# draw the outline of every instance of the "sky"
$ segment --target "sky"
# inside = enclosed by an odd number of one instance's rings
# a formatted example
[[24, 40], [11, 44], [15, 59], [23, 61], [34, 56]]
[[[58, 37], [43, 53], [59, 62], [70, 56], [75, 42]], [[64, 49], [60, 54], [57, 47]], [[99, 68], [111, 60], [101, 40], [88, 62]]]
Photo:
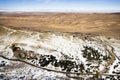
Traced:
[[0, 0], [0, 11], [38, 11], [42, 12], [51, 11], [66, 12], [68, 11], [69, 12], [120, 12], [120, 0]]

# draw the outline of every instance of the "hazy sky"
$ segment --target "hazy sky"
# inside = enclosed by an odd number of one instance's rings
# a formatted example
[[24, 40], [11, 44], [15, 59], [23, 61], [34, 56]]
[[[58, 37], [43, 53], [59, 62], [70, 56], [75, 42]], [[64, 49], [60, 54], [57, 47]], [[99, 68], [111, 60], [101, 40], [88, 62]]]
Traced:
[[74, 11], [89, 12], [110, 12], [119, 11], [120, 13], [120, 0], [0, 0], [0, 11], [6, 11], [4, 10], [9, 11]]

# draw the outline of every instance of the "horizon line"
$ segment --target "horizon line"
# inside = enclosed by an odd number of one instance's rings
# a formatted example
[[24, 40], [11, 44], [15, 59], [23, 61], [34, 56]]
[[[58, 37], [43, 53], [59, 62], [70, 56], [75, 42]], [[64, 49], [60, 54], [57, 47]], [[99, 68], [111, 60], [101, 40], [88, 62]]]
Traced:
[[120, 13], [120, 10], [85, 10], [87, 11], [83, 10], [75, 10], [71, 9], [67, 10], [69, 9], [64, 10], [60, 9], [42, 9], [34, 10], [28, 9], [24, 10], [12, 9], [0, 9], [0, 12], [75, 12], [88, 13], [117, 13], [115, 12]]

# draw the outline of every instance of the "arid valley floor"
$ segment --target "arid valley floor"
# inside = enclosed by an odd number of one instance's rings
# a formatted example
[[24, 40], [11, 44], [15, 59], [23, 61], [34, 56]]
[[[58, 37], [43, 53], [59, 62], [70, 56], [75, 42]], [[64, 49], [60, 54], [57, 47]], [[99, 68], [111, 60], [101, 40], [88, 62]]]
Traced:
[[9, 13], [1, 12], [0, 15], [0, 80], [120, 80], [120, 14], [118, 13], [46, 13], [48, 12], [42, 13], [35, 13], [31, 12], [27, 13]]
[[11, 28], [24, 29], [39, 31], [50, 31], [67, 32], [72, 32], [89, 33], [95, 33], [105, 35], [109, 35], [120, 36], [120, 14], [118, 13], [48, 13], [50, 12], [42, 13], [35, 13], [31, 12], [27, 13], [6, 13], [2, 12], [1, 14], [0, 12], [0, 25], [3, 25]]

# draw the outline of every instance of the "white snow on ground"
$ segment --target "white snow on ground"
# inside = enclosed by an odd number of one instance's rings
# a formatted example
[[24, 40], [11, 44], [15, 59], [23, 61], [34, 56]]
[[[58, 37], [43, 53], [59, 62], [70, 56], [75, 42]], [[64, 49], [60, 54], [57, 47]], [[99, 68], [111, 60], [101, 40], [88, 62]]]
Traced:
[[[76, 61], [78, 64], [82, 62], [83, 63], [86, 65], [88, 63], [84, 57], [82, 55], [82, 50], [85, 48], [82, 46], [86, 46], [94, 48], [96, 51], [97, 49], [99, 53], [103, 55], [106, 55], [106, 52], [103, 44], [102, 44], [98, 41], [89, 41], [87, 40], [83, 41], [82, 39], [78, 38], [73, 38], [73, 36], [71, 35], [69, 35], [69, 39], [67, 39], [65, 35], [61, 35], [63, 36], [57, 34], [57, 35], [53, 33], [48, 33], [48, 36], [45, 36], [43, 35], [47, 33], [30, 32], [22, 31], [19, 30], [19, 32], [15, 30], [9, 29], [7, 30], [11, 31], [6, 35], [8, 36], [0, 36], [0, 52], [5, 51], [3, 55], [9, 58], [12, 58], [14, 56], [12, 50], [8, 47], [6, 49], [6, 46], [10, 46], [14, 43], [18, 46], [26, 50], [30, 50], [35, 52], [35, 53], [47, 55], [54, 55], [58, 60], [61, 59], [63, 54], [67, 55], [72, 58], [73, 58], [73, 61]], [[17, 76], [21, 74], [23, 75], [23, 74], [29, 77], [32, 76], [32, 78], [42, 79], [41, 80], [52, 78], [50, 79], [56, 79], [56, 77], [60, 77], [57, 79], [63, 79], [61, 78], [66, 76], [65, 75], [58, 73], [51, 72], [42, 70], [40, 69], [36, 69], [35, 67], [27, 66], [25, 67], [20, 68], [22, 69], [15, 69], [12, 71], [10, 71], [11, 75], [13, 74], [17, 74]], [[114, 47], [116, 56], [120, 57], [119, 53], [120, 51], [120, 49], [119, 41], [114, 40], [112, 38], [111, 42], [105, 38], [100, 37], [99, 39], [104, 40], [105, 40], [111, 44]], [[107, 62], [101, 62], [103, 63], [99, 65], [99, 70], [101, 71], [105, 68], [104, 64]], [[109, 73], [112, 73], [113, 69], [114, 71], [113, 67], [118, 61], [118, 59], [116, 59], [116, 60], [110, 68]], [[96, 63], [91, 64], [94, 65], [98, 66], [97, 65]], [[51, 65], [49, 65], [50, 68], [53, 69]], [[89, 67], [85, 67], [86, 69], [91, 66], [87, 66]], [[42, 37], [41, 36], [41, 35], [44, 36], [44, 38]], [[0, 60], [2, 60], [1, 57]], [[56, 68], [56, 69], [60, 70], [57, 68]], [[5, 29], [7, 29], [6, 27]], [[112, 42], [114, 41], [114, 43]], [[7, 62], [9, 62], [8, 60]], [[28, 77], [27, 79], [29, 79]], [[92, 72], [92, 69], [91, 70]]]
[[[11, 67], [11, 70], [7, 71], [6, 74], [4, 73], [6, 72], [0, 72], [0, 74], [4, 74], [7, 76], [5, 79], [7, 78], [13, 80], [17, 80], [21, 77], [25, 76], [26, 77], [22, 80], [31, 80], [32, 78], [32, 80], [36, 79], [43, 80], [47, 80], [51, 78], [52, 80], [57, 78], [59, 80], [66, 78], [66, 76], [64, 74], [52, 72], [47, 71], [37, 68], [27, 65], [23, 66], [22, 66], [19, 68], [16, 67], [15, 69], [14, 65], [12, 69]], [[6, 65], [11, 66], [9, 65], [13, 66], [11, 65], [21, 64], [19, 62], [15, 63], [17, 62], [13, 62], [6, 60], [5, 60], [1, 58], [0, 57], [0, 62], [4, 60], [6, 63], [7, 61]], [[4, 68], [2, 67], [0, 67], [0, 70]]]
[[112, 38], [110, 39], [108, 39], [104, 37], [98, 37], [102, 40], [105, 41], [113, 47], [114, 47], [114, 52], [117, 58], [119, 58], [120, 61], [120, 40]]
[[108, 73], [112, 74], [113, 71], [115, 71], [114, 66], [120, 61], [116, 58], [115, 62], [111, 65]]

